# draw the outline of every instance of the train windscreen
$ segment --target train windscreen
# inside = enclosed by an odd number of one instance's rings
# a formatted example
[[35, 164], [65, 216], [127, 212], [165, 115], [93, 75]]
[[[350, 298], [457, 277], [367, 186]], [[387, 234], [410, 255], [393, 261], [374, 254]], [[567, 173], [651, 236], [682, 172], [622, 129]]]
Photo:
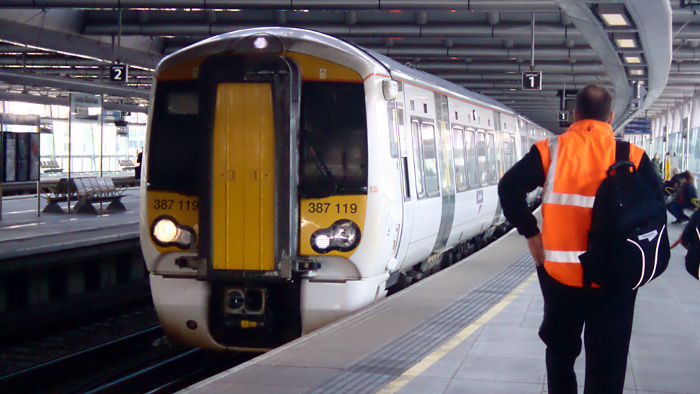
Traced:
[[198, 159], [204, 156], [202, 152], [204, 135], [200, 118], [198, 87], [195, 81], [186, 82], [158, 82], [150, 136], [148, 171], [148, 190], [167, 190], [189, 195], [197, 195], [197, 181], [201, 176], [201, 164]]
[[301, 197], [322, 197], [337, 194], [367, 194], [367, 135], [364, 90], [363, 84], [335, 82], [302, 82], [300, 133], [300, 175], [299, 192]]

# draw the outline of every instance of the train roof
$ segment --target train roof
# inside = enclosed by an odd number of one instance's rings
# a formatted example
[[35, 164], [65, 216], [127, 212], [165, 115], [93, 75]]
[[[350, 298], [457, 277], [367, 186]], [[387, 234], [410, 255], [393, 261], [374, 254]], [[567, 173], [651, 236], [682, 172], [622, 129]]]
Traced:
[[402, 64], [384, 55], [326, 34], [311, 30], [285, 27], [259, 27], [255, 28], [237, 30], [211, 37], [182, 49], [166, 57], [161, 61], [156, 69], [156, 75], [164, 67], [173, 62], [201, 55], [219, 51], [233, 49], [232, 40], [256, 34], [269, 34], [292, 41], [301, 41], [312, 42], [330, 47], [361, 58], [365, 61], [377, 63], [390, 72], [396, 72], [438, 88], [443, 91], [453, 93], [522, 118], [531, 124], [540, 127], [504, 104], [492, 98], [469, 90], [463, 87], [433, 75]]
[[428, 82], [429, 84], [458, 94], [475, 101], [495, 107], [503, 111], [509, 112], [513, 114], [517, 114], [517, 112], [507, 106], [492, 98], [469, 90], [461, 86], [448, 81], [431, 74], [402, 64], [386, 56], [367, 49], [361, 48], [379, 61], [390, 71], [398, 71], [417, 80]]

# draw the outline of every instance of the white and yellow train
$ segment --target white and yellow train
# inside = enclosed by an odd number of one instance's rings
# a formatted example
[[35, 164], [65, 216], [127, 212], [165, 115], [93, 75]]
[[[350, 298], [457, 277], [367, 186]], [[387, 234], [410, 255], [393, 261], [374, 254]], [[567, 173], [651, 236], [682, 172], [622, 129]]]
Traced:
[[141, 183], [141, 241], [157, 313], [169, 338], [178, 342], [210, 349], [262, 350], [272, 348], [385, 297], [388, 286], [434, 269], [472, 240], [503, 224], [496, 188], [499, 177], [536, 140], [544, 137], [545, 131], [495, 101], [340, 40], [312, 31], [277, 27], [240, 30], [207, 39], [166, 57], [156, 69]]

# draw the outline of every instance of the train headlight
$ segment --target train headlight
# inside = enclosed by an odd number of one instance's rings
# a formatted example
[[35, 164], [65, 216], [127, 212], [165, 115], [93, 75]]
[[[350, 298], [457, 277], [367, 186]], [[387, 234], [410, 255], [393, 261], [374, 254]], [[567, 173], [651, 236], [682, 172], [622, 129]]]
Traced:
[[321, 250], [326, 250], [329, 248], [330, 244], [330, 239], [327, 235], [323, 234], [320, 234], [315, 237], [314, 241], [316, 248], [320, 249]]
[[359, 244], [361, 236], [361, 232], [358, 225], [352, 221], [347, 219], [335, 221], [329, 228], [316, 230], [311, 236], [310, 242], [313, 250], [319, 253], [326, 253], [335, 250], [346, 252], [352, 250]]
[[161, 216], [155, 220], [152, 226], [152, 237], [155, 243], [161, 246], [176, 246], [184, 249], [193, 247], [194, 245], [195, 235], [193, 230], [185, 226], [179, 225], [174, 218], [167, 216]]

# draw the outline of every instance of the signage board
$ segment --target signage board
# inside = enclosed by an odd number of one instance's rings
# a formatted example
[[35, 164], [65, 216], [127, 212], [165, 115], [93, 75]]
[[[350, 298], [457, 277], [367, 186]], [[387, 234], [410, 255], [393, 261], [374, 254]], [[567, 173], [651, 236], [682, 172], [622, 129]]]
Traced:
[[123, 64], [112, 64], [110, 67], [110, 80], [117, 82], [126, 82], [128, 79], [128, 69], [127, 65]]
[[625, 125], [624, 133], [636, 133], [651, 134], [651, 119], [647, 118], [635, 118]]
[[680, 7], [683, 8], [688, 7], [692, 8], [696, 8], [700, 7], [700, 0], [680, 0]]
[[530, 71], [528, 72], [522, 72], [522, 90], [542, 90], [542, 71]]

